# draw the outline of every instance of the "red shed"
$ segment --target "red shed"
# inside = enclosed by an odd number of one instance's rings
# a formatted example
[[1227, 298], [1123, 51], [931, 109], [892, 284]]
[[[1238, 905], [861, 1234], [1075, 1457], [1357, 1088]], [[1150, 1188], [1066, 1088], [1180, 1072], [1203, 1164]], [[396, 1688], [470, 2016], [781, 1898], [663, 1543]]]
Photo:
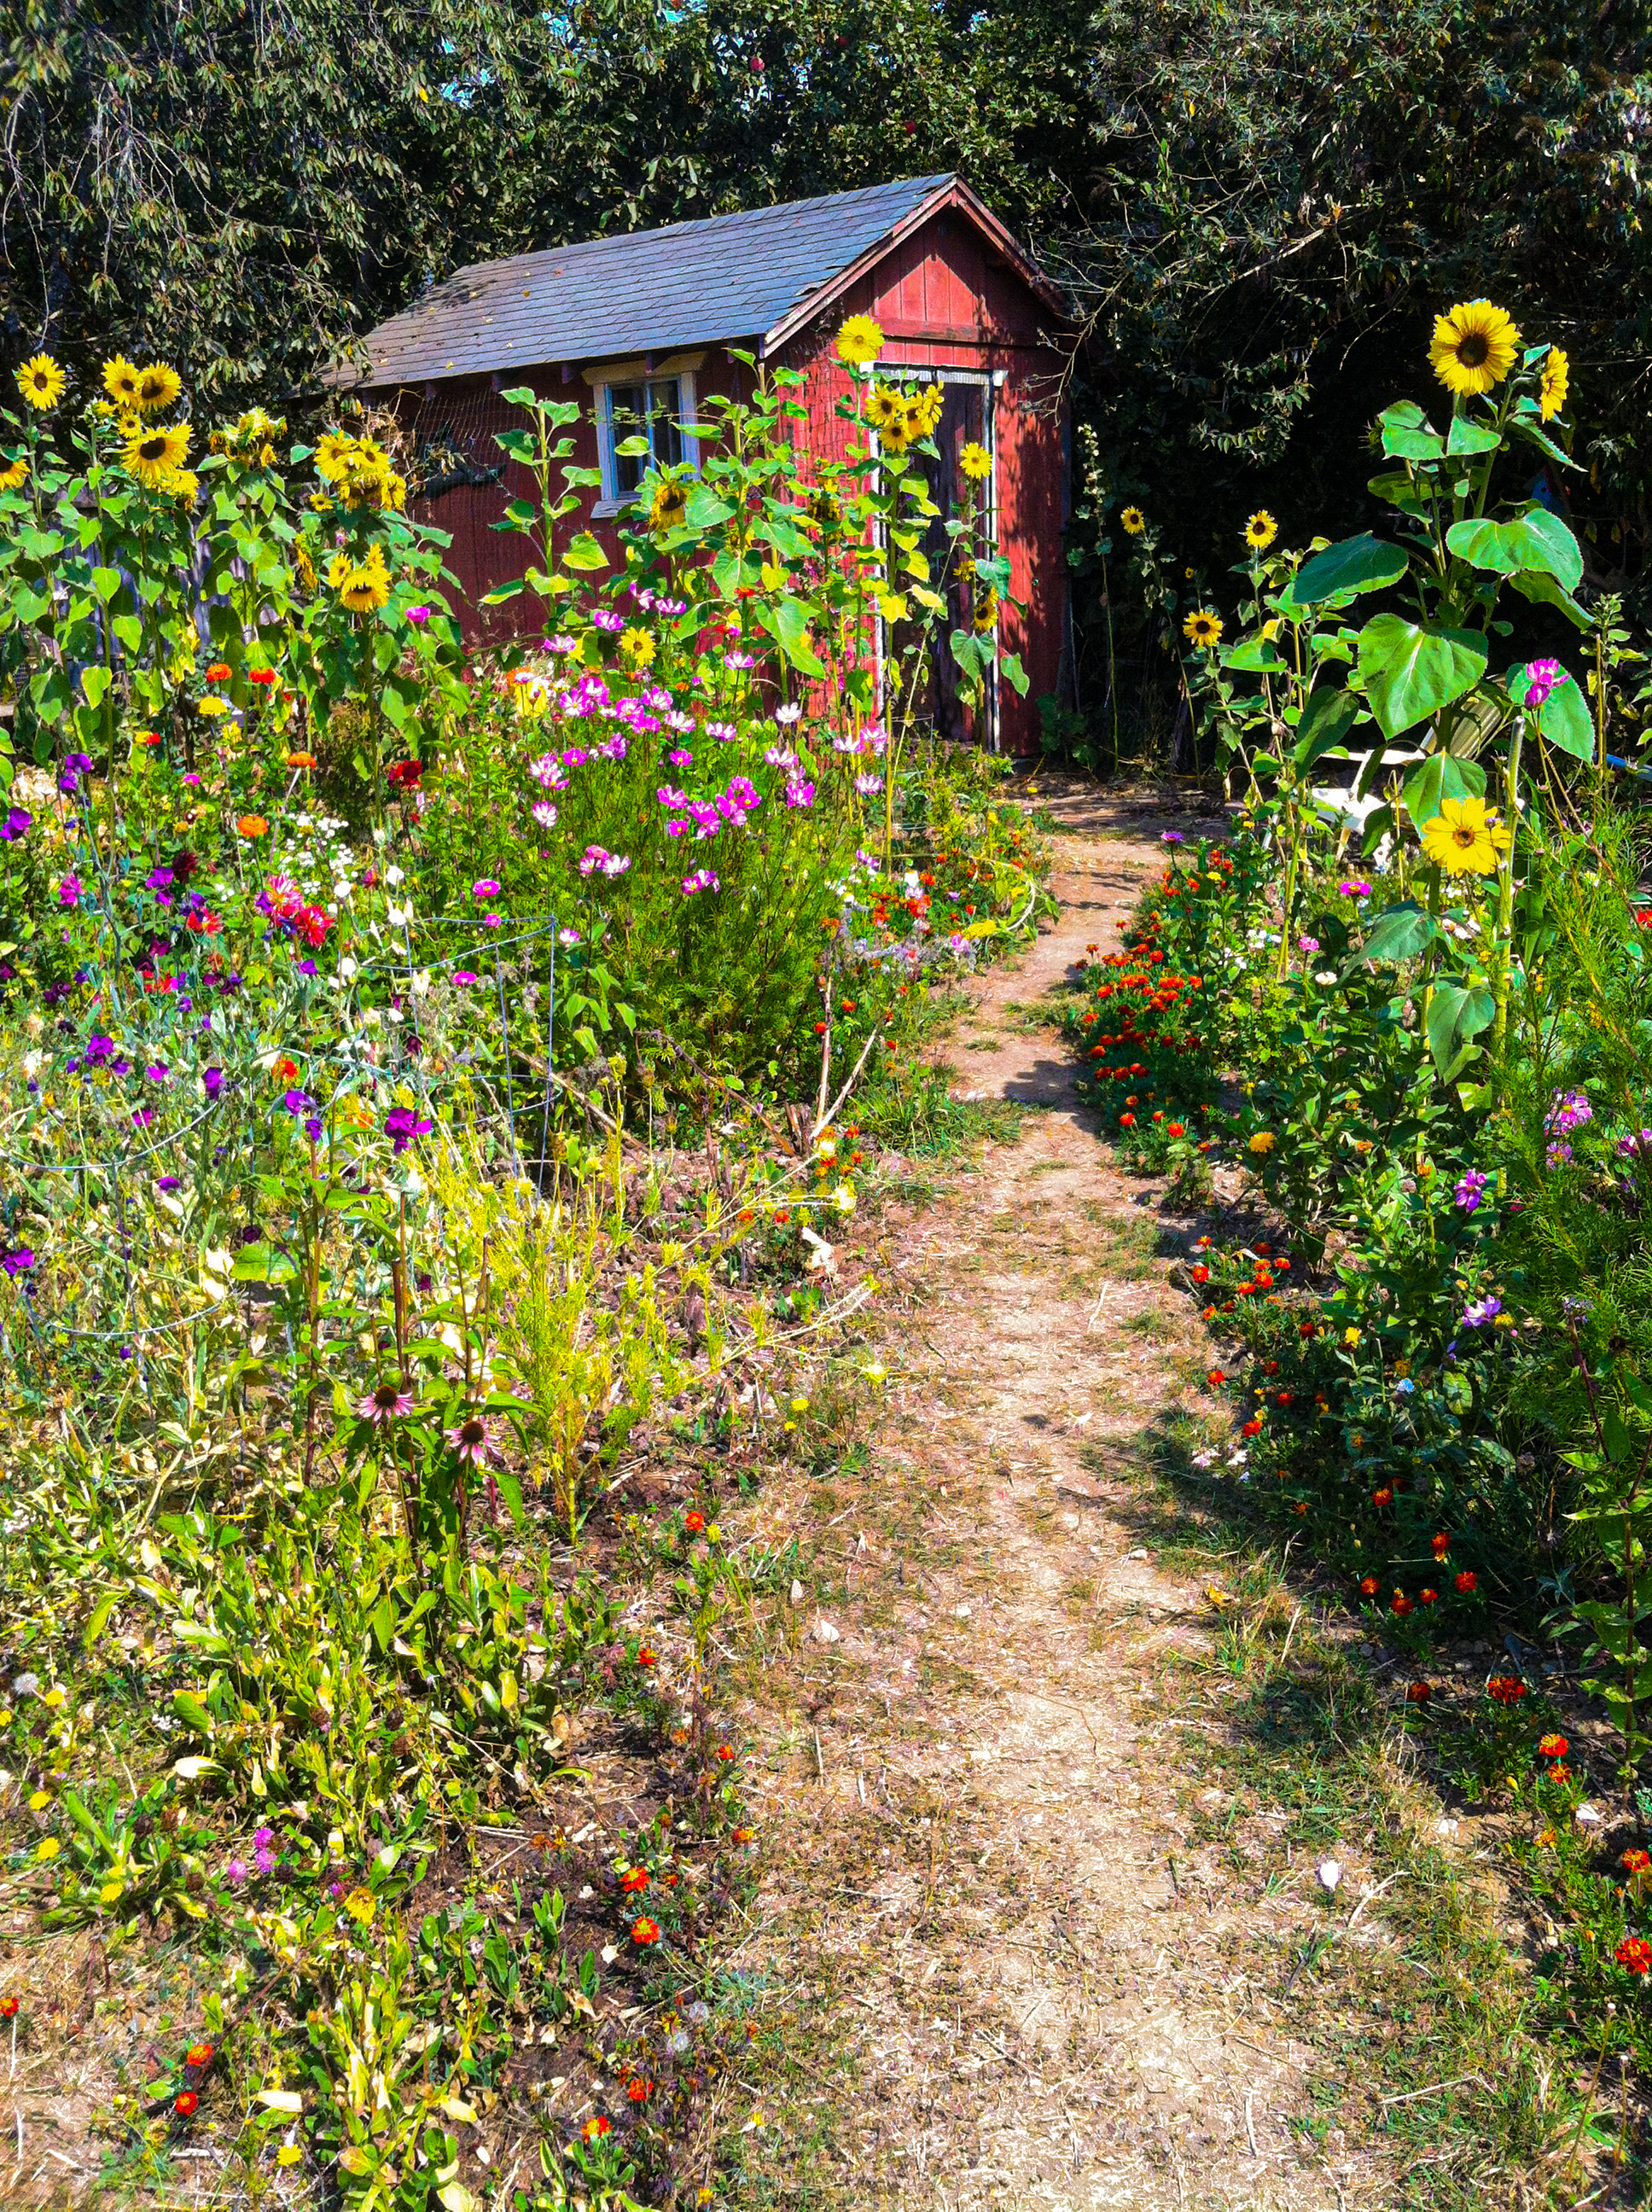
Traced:
[[938, 657], [931, 710], [941, 731], [1024, 754], [1037, 749], [1039, 697], [1070, 690], [1064, 530], [1068, 509], [1061, 297], [1004, 225], [959, 177], [916, 179], [513, 257], [461, 270], [365, 337], [368, 367], [351, 380], [356, 390], [396, 404], [419, 452], [423, 489], [416, 511], [452, 535], [449, 562], [470, 605], [469, 633], [497, 643], [512, 634], [521, 601], [484, 611], [483, 594], [521, 573], [525, 540], [493, 529], [507, 501], [527, 490], [495, 445], [495, 433], [520, 420], [499, 395], [512, 385], [589, 401], [578, 459], [602, 473], [587, 520], [605, 538], [648, 463], [616, 453], [616, 444], [641, 427], [659, 462], [693, 461], [694, 443], [679, 434], [706, 392], [739, 395], [751, 374], [730, 348], [804, 374], [808, 441], [823, 456], [840, 454], [848, 431], [835, 410], [850, 387], [833, 342], [846, 315], [870, 313], [887, 337], [879, 364], [944, 387], [938, 495], [944, 511], [958, 495], [957, 447], [967, 440], [986, 446], [994, 462], [988, 492], [1021, 613], [1005, 611], [1002, 646], [1019, 655], [1030, 683], [1024, 701], [1007, 687], [973, 728]]

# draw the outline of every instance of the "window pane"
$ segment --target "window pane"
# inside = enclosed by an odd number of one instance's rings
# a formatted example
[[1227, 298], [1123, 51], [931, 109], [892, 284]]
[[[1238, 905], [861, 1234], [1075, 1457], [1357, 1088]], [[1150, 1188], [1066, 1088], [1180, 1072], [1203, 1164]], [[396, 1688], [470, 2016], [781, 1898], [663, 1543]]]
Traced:
[[[647, 434], [647, 389], [641, 385], [610, 386], [610, 417], [613, 442], [616, 448], [630, 437]], [[647, 464], [646, 458], [614, 453], [615, 489], [619, 495], [627, 496], [638, 488]]]
[[653, 412], [652, 430], [653, 453], [656, 465], [671, 467], [680, 463], [683, 456], [683, 442], [680, 431], [680, 385], [675, 378], [653, 382], [649, 387], [649, 399]]

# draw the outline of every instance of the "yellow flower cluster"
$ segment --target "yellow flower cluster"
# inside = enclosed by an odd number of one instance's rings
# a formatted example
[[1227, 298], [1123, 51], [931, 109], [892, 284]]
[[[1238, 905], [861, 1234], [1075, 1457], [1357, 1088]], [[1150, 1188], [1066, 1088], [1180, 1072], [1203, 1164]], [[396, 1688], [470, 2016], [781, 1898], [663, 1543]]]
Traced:
[[343, 604], [352, 611], [367, 614], [382, 608], [387, 602], [390, 592], [390, 578], [383, 547], [374, 543], [360, 559], [343, 550], [334, 555], [329, 564], [326, 580]]
[[394, 471], [386, 451], [372, 436], [354, 437], [338, 431], [325, 432], [318, 441], [315, 457], [316, 471], [331, 490], [312, 502], [324, 508], [334, 501], [349, 509], [390, 508], [398, 510], [405, 505], [406, 480]]
[[276, 459], [274, 441], [286, 433], [285, 419], [273, 417], [257, 405], [243, 413], [232, 428], [212, 433], [209, 449], [215, 454], [232, 458], [247, 465], [269, 469]]
[[896, 387], [874, 384], [867, 393], [865, 405], [866, 417], [878, 434], [882, 451], [892, 456], [903, 453], [911, 444], [932, 434], [938, 425], [945, 396], [940, 385], [929, 385], [920, 392], [909, 392]]

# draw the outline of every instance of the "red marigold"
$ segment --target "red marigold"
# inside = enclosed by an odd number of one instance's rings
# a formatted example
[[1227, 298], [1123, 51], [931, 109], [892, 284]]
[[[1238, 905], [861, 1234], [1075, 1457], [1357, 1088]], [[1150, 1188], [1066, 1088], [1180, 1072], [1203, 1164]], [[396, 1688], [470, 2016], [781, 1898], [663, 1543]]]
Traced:
[[684, 1517], [684, 1528], [689, 1534], [698, 1534], [704, 1530], [706, 1524], [703, 1515], [696, 1510], [690, 1510]]
[[611, 2121], [604, 2116], [596, 2115], [586, 2121], [580, 2131], [587, 2143], [611, 2133]]
[[1392, 1504], [1394, 1497], [1393, 1488], [1386, 1486], [1376, 1490], [1373, 1494], [1373, 1503], [1380, 1507], [1385, 1507]]
[[629, 2100], [636, 2103], [646, 2101], [653, 2089], [653, 2082], [645, 2077], [640, 2075], [633, 2078], [628, 2086], [627, 2093]]
[[1455, 1587], [1458, 1594], [1466, 1595], [1473, 1594], [1478, 1589], [1478, 1574], [1471, 1571], [1462, 1571], [1455, 1576]]
[[1120, 1125], [1124, 1127], [1133, 1127], [1135, 1124], [1135, 1115], [1127, 1112], [1120, 1116]]
[[14, 1995], [9, 1995], [0, 2000], [0, 2019], [10, 2020], [15, 2016], [19, 2008], [19, 1999]]
[[273, 685], [276, 680], [276, 671], [267, 668], [258, 668], [246, 671], [246, 681], [260, 687]]
[[1569, 1749], [1569, 1741], [1564, 1735], [1551, 1733], [1540, 1737], [1537, 1748], [1542, 1757], [1552, 1760], [1564, 1758]]
[[1546, 1778], [1552, 1782], [1563, 1784], [1569, 1784], [1572, 1779], [1572, 1771], [1568, 1763], [1564, 1760], [1558, 1760], [1549, 1767]]
[[728, 1762], [733, 1760], [736, 1755], [732, 1747], [727, 1744], [722, 1744], [717, 1747], [716, 1756], [720, 1761]]
[[1218, 1368], [1214, 1368], [1207, 1373], [1207, 1384], [1212, 1387], [1218, 1387], [1225, 1383], [1227, 1377], [1225, 1372]]
[[1643, 1975], [1652, 1969], [1652, 1944], [1643, 1938], [1629, 1936], [1619, 1942], [1614, 1954], [1618, 1963], [1634, 1974]]
[[1179, 1121], [1172, 1121], [1167, 1124], [1167, 1133], [1173, 1137], [1179, 1137], [1185, 1133], [1185, 1125]]
[[1425, 1680], [1418, 1680], [1411, 1683], [1406, 1692], [1408, 1701], [1419, 1705], [1424, 1704], [1431, 1698], [1433, 1693], [1432, 1686]]
[[1431, 1539], [1431, 1549], [1436, 1559], [1442, 1559], [1448, 1555], [1450, 1547], [1450, 1538], [1445, 1532], [1439, 1532]]
[[1293, 1403], [1294, 1395], [1289, 1389], [1275, 1392], [1275, 1402], [1281, 1407], [1289, 1407]]
[[1396, 1590], [1390, 1602], [1390, 1611], [1400, 1618], [1409, 1616], [1414, 1610], [1414, 1601], [1401, 1590]]
[[186, 2063], [191, 2068], [200, 2069], [208, 2066], [211, 2062], [214, 2053], [214, 2046], [210, 2043], [202, 2042], [191, 2046], [186, 2053]]
[[1438, 1592], [1431, 1587], [1424, 1587], [1419, 1593], [1419, 1601], [1425, 1606], [1431, 1606], [1437, 1601]]
[[1318, 1334], [1316, 1325], [1311, 1322], [1305, 1322], [1299, 1326], [1298, 1332], [1299, 1337], [1306, 1341], [1311, 1340]]
[[1208, 1266], [1201, 1264], [1194, 1267], [1191, 1271], [1191, 1280], [1197, 1285], [1202, 1285], [1209, 1281], [1211, 1271]]
[[1254, 1418], [1242, 1425], [1242, 1433], [1247, 1437], [1253, 1437], [1260, 1432], [1262, 1423], [1260, 1418]]
[[1630, 1848], [1622, 1852], [1619, 1863], [1625, 1872], [1633, 1876], [1643, 1876], [1652, 1872], [1652, 1856], [1645, 1849]]
[[1493, 1700], [1505, 1706], [1512, 1706], [1528, 1693], [1527, 1686], [1521, 1678], [1504, 1675], [1497, 1675], [1490, 1679], [1487, 1685], [1488, 1693]]
[[199, 2098], [194, 2091], [185, 2090], [178, 2094], [174, 2100], [174, 2111], [180, 2117], [188, 2118], [195, 2112], [198, 2106]]
[[656, 1655], [651, 1648], [643, 1644], [639, 1649], [637, 1655], [637, 1664], [644, 1668], [652, 1668], [656, 1662]]
[[1362, 1595], [1369, 1598], [1376, 1595], [1379, 1587], [1377, 1579], [1375, 1576], [1368, 1575], [1363, 1577], [1359, 1585]]
[[646, 1889], [648, 1885], [649, 1876], [647, 1869], [640, 1866], [633, 1866], [627, 1869], [621, 1877], [621, 1889], [626, 1893], [638, 1892]]
[[645, 1915], [635, 1922], [630, 1931], [633, 1941], [641, 1947], [650, 1947], [659, 1941], [661, 1932], [657, 1923]]

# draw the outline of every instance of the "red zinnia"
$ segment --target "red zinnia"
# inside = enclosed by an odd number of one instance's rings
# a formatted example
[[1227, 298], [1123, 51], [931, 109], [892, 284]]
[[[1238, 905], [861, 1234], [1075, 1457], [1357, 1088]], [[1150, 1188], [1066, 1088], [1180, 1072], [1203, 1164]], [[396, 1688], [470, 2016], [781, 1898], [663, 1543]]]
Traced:
[[630, 1932], [634, 1942], [641, 1947], [651, 1946], [659, 1940], [661, 1932], [657, 1923], [645, 1916], [638, 1919], [633, 1925]]
[[0, 2019], [9, 2020], [15, 2017], [19, 2008], [19, 1999], [15, 1996], [9, 1996], [0, 2000]]
[[1431, 1548], [1436, 1559], [1443, 1559], [1449, 1553], [1450, 1547], [1450, 1538], [1447, 1534], [1442, 1532], [1436, 1534], [1431, 1540]]
[[646, 2100], [652, 2092], [653, 2086], [652, 2081], [642, 2076], [636, 2076], [628, 2085], [627, 2095], [631, 2101], [640, 2103]]
[[190, 2047], [186, 2053], [186, 2063], [191, 2068], [199, 2069], [209, 2066], [214, 2055], [214, 2046], [209, 2043], [200, 2043]]
[[247, 671], [246, 680], [251, 684], [261, 686], [273, 685], [276, 680], [276, 672], [271, 669], [260, 668]]
[[1478, 1589], [1478, 1574], [1471, 1571], [1465, 1571], [1458, 1573], [1455, 1577], [1455, 1585], [1457, 1593], [1465, 1595], [1473, 1594]]
[[736, 1757], [732, 1747], [726, 1743], [717, 1747], [716, 1756], [719, 1760], [726, 1762], [732, 1760]]
[[1207, 1375], [1207, 1384], [1212, 1387], [1218, 1387], [1224, 1383], [1227, 1378], [1224, 1370], [1214, 1367]]
[[650, 1647], [644, 1645], [640, 1647], [637, 1655], [637, 1663], [643, 1668], [650, 1668], [656, 1663], [656, 1655]]
[[223, 682], [230, 679], [232, 673], [230, 666], [225, 663], [220, 661], [210, 664], [205, 672], [207, 682]]
[[636, 1892], [645, 1889], [648, 1886], [649, 1875], [646, 1869], [637, 1865], [628, 1869], [621, 1878], [621, 1886], [623, 1892]]
[[1652, 1966], [1652, 1945], [1641, 1937], [1625, 1937], [1616, 1948], [1615, 1957], [1618, 1963], [1634, 1974], [1645, 1974]]
[[197, 2109], [199, 2099], [194, 2091], [185, 2090], [178, 2094], [174, 2101], [174, 2112], [182, 2118], [189, 2118]]
[[1569, 1749], [1569, 1741], [1562, 1735], [1553, 1733], [1544, 1735], [1540, 1741], [1537, 1747], [1540, 1755], [1548, 1760], [1564, 1759]]
[[1527, 1686], [1519, 1678], [1498, 1674], [1490, 1679], [1487, 1685], [1488, 1693], [1496, 1703], [1510, 1707], [1527, 1694]]
[[703, 1531], [706, 1525], [703, 1515], [696, 1510], [691, 1510], [684, 1517], [684, 1527], [687, 1533], [696, 1534]]

